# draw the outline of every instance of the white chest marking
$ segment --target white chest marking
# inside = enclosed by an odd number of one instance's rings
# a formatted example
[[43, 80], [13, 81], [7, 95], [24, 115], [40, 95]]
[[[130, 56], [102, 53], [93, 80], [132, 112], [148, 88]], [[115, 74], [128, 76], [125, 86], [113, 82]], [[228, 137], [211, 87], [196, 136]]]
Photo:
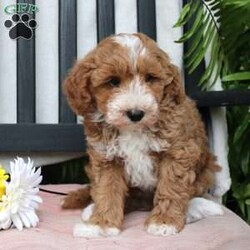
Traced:
[[119, 136], [117, 138], [113, 139], [106, 144], [100, 141], [95, 141], [90, 137], [87, 138], [88, 144], [92, 146], [96, 151], [106, 156], [107, 159], [111, 160], [115, 157], [120, 157], [124, 161], [125, 173], [131, 186], [138, 187], [144, 189], [151, 189], [155, 187], [157, 179], [154, 169], [154, 162], [150, 156], [150, 152], [158, 152], [165, 151], [169, 148], [169, 144], [166, 140], [155, 138], [152, 134], [148, 134], [143, 132], [135, 131], [121, 131]]
[[139, 187], [143, 189], [151, 189], [155, 187], [157, 181], [156, 176], [154, 172], [154, 164], [149, 154], [150, 151], [154, 151], [159, 152], [161, 149], [161, 144], [158, 140], [150, 138], [147, 134], [142, 133], [138, 132], [133, 132], [122, 132], [116, 140], [107, 147], [107, 157], [112, 158], [116, 156], [121, 157], [124, 161], [126, 174], [131, 186]]

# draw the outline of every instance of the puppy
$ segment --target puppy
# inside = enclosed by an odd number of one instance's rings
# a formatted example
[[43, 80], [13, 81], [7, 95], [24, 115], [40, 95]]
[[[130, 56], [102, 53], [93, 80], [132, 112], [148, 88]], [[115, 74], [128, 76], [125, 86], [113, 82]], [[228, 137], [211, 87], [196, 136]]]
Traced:
[[[185, 94], [177, 68], [171, 63], [167, 54], [160, 49], [154, 41], [142, 34], [119, 34], [105, 39], [82, 60], [75, 64], [64, 83], [64, 88], [69, 104], [76, 114], [84, 116], [84, 126], [90, 162], [86, 170], [92, 184], [85, 189], [70, 193], [64, 202], [63, 207], [68, 208], [85, 207], [91, 203], [83, 212], [84, 223], [79, 225], [75, 229], [75, 236], [94, 237], [101, 235], [116, 235], [121, 231], [125, 207], [130, 211], [128, 204], [129, 199], [142, 201], [135, 205], [136, 209], [145, 202], [152, 211], [145, 222], [146, 231], [155, 235], [169, 235], [174, 234], [182, 230], [186, 221], [190, 222], [211, 214], [223, 214], [221, 207], [215, 203], [198, 197], [203, 196], [211, 185], [214, 172], [219, 171], [220, 167], [215, 163], [215, 158], [208, 150], [205, 129], [194, 103]], [[145, 199], [141, 198], [145, 194]]]

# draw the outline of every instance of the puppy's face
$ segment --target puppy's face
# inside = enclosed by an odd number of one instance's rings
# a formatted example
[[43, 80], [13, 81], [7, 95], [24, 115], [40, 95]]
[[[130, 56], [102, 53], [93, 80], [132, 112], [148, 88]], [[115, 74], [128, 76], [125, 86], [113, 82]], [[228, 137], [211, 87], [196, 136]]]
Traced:
[[[160, 106], [164, 98], [166, 98], [166, 86], [172, 84], [174, 77], [173, 70], [166, 54], [158, 48], [156, 44], [149, 38], [141, 34], [136, 34], [132, 35], [126, 34], [121, 34], [106, 39], [99, 44], [96, 49], [89, 54], [86, 59], [79, 64], [77, 70], [78, 78], [82, 75], [88, 76], [78, 82], [76, 87], [78, 95], [82, 95], [82, 103], [88, 99], [89, 103], [84, 105], [86, 109], [82, 108], [82, 113], [75, 109], [75, 105], [71, 99], [69, 94], [72, 83], [72, 78], [70, 84], [66, 82], [66, 88], [71, 106], [82, 115], [87, 112], [101, 113], [107, 123], [118, 128], [142, 128], [152, 126], [157, 120], [160, 113]], [[86, 87], [83, 89], [83, 81]], [[88, 93], [88, 97], [83, 97]], [[78, 103], [78, 107], [82, 106]]]

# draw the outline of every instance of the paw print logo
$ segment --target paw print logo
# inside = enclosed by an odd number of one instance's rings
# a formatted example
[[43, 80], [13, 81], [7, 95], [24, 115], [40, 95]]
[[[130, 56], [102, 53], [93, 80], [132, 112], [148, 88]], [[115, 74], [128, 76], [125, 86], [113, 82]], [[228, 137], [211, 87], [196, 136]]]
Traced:
[[9, 37], [12, 39], [16, 39], [21, 37], [27, 40], [31, 39], [33, 35], [33, 31], [36, 27], [37, 26], [37, 22], [33, 19], [30, 19], [29, 15], [28, 14], [24, 14], [21, 16], [17, 14], [14, 14], [11, 19], [13, 20], [6, 20], [4, 24], [6, 28], [9, 28]]

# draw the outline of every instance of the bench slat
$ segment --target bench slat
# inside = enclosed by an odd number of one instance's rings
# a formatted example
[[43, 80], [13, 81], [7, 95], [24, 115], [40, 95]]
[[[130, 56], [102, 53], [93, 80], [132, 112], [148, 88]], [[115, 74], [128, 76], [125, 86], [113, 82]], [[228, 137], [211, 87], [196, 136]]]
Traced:
[[63, 152], [82, 152], [86, 151], [84, 136], [82, 125], [70, 124], [55, 124], [51, 125], [43, 124], [0, 124], [0, 152]]
[[76, 0], [60, 0], [59, 3], [59, 92], [60, 90], [59, 97], [59, 123], [72, 123], [76, 121], [76, 117], [69, 107], [66, 100], [61, 87], [64, 80], [70, 68], [72, 68], [77, 56], [77, 11]]
[[[35, 41], [34, 37], [29, 40], [21, 39], [17, 39], [17, 123], [35, 123]], [[33, 4], [36, 2], [33, 0], [18, 0], [17, 3], [28, 3]], [[30, 15], [31, 18], [35, 16]]]
[[97, 34], [98, 42], [104, 38], [109, 36], [115, 33], [115, 28], [114, 19], [115, 21], [114, 12], [114, 0], [97, 0]]
[[138, 31], [143, 33], [147, 35], [153, 39], [156, 40], [156, 18], [155, 1], [153, 0], [137, 0], [138, 21]]

